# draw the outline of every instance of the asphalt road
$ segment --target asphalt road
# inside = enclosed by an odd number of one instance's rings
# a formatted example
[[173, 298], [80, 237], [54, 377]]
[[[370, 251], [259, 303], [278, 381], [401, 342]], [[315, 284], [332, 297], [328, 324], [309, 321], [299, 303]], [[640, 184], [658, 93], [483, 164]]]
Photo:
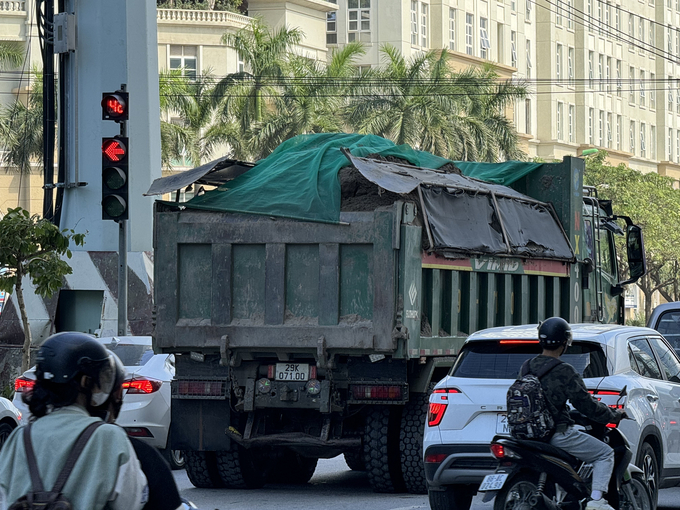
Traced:
[[[342, 456], [332, 459], [319, 461], [316, 472], [309, 484], [301, 486], [271, 484], [257, 490], [196, 489], [189, 481], [184, 471], [175, 471], [175, 477], [182, 496], [196, 504], [200, 510], [373, 510], [402, 510], [429, 509], [428, 498], [423, 495], [397, 494], [377, 494], [372, 492], [365, 474], [349, 470]], [[680, 488], [660, 490], [659, 509], [676, 509], [680, 500]], [[483, 504], [476, 496], [470, 510], [492, 510], [492, 503]]]

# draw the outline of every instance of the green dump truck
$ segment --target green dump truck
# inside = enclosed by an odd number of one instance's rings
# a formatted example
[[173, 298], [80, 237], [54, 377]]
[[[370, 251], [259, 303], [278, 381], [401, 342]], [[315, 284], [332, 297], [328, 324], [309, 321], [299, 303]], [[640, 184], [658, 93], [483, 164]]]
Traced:
[[[609, 205], [583, 186], [584, 161], [567, 156], [562, 163], [539, 164], [514, 162], [496, 165], [452, 162], [374, 137], [354, 135], [315, 135], [289, 140], [256, 166], [225, 159], [155, 183], [149, 193], [162, 193], [192, 184], [220, 186], [185, 203], [157, 202], [155, 210], [155, 351], [175, 354], [176, 376], [172, 388], [171, 448], [186, 451], [188, 477], [196, 487], [257, 488], [270, 481], [304, 483], [311, 478], [318, 459], [344, 454], [350, 468], [365, 471], [375, 491], [426, 492], [422, 461], [422, 435], [427, 412], [428, 390], [448, 372], [466, 335], [486, 327], [532, 323], [557, 314], [573, 322], [623, 322], [622, 286], [645, 273], [641, 231], [627, 219], [622, 230]], [[620, 282], [614, 235], [627, 234], [629, 280]], [[511, 187], [473, 179], [463, 174], [511, 182]]]

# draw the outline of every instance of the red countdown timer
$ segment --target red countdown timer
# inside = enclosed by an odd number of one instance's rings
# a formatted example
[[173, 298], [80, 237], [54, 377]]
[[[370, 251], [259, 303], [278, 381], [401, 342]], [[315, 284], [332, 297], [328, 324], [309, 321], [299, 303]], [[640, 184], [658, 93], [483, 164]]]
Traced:
[[115, 93], [109, 93], [103, 94], [103, 98], [101, 103], [102, 109], [102, 120], [110, 120], [119, 121], [128, 120], [128, 100], [129, 96], [128, 93], [122, 92], [117, 92]]
[[127, 149], [125, 144], [121, 140], [115, 139], [105, 139], [102, 145], [102, 154], [105, 159], [111, 162], [119, 162], [125, 159], [127, 155]]

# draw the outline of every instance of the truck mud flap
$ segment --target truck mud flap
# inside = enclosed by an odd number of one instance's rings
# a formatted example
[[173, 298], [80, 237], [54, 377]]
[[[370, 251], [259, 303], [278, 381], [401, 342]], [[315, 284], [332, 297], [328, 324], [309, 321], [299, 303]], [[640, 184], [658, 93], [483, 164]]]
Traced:
[[210, 451], [227, 450], [231, 445], [231, 439], [226, 435], [214, 432], [224, 430], [225, 424], [229, 424], [231, 412], [228, 400], [200, 400], [178, 399], [173, 398], [171, 408], [170, 440], [172, 449], [179, 450]]

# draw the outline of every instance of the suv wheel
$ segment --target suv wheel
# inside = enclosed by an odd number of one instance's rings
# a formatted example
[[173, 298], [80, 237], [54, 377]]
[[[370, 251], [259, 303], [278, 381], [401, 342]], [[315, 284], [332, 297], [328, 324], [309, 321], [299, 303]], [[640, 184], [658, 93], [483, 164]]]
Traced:
[[659, 466], [655, 452], [652, 446], [645, 441], [642, 445], [638, 454], [638, 458], [636, 465], [643, 470], [645, 483], [646, 483], [650, 493], [654, 510], [656, 509], [658, 500], [659, 480]]
[[431, 510], [467, 510], [470, 508], [472, 499], [477, 490], [469, 485], [452, 485], [441, 491], [437, 491], [430, 489], [428, 491], [429, 502]]

